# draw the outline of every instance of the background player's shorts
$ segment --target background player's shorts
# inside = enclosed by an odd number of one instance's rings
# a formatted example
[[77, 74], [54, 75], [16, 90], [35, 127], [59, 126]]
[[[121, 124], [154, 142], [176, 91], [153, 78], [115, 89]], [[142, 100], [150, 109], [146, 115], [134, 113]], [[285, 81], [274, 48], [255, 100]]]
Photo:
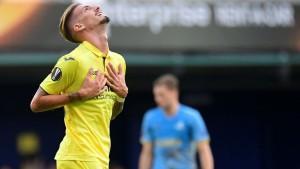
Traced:
[[108, 169], [108, 167], [103, 168], [100, 162], [94, 161], [77, 161], [71, 160], [73, 161], [65, 160], [58, 160], [56, 161], [57, 167], [57, 169]]

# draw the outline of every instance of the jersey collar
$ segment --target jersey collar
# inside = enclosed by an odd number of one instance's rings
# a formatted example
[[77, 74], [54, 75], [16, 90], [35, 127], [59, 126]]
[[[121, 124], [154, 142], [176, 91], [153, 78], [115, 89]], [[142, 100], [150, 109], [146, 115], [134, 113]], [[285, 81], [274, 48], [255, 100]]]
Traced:
[[106, 55], [100, 51], [100, 50], [90, 43], [86, 41], [85, 40], [82, 44], [90, 51], [94, 53], [97, 57], [101, 57], [105, 58], [109, 56], [110, 50], [107, 55]]
[[171, 120], [172, 119], [176, 119], [181, 111], [182, 106], [179, 102], [176, 113], [172, 115], [167, 115], [167, 114], [164, 109], [160, 108], [159, 108], [161, 111], [164, 117], [165, 118]]

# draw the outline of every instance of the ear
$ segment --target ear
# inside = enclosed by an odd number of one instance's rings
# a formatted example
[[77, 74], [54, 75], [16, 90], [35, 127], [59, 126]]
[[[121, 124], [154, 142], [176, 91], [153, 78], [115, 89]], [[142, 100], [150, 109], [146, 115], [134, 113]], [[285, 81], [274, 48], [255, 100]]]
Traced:
[[85, 26], [83, 24], [77, 23], [75, 24], [74, 24], [73, 28], [74, 32], [79, 32], [85, 29]]

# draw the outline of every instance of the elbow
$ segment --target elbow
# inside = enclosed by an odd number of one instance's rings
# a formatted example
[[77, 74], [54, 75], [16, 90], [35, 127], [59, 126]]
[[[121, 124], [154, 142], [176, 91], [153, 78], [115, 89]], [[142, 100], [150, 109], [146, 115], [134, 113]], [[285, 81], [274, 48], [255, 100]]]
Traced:
[[30, 104], [30, 108], [32, 112], [36, 113], [41, 112], [41, 110], [38, 103], [36, 102], [38, 101], [32, 100]]

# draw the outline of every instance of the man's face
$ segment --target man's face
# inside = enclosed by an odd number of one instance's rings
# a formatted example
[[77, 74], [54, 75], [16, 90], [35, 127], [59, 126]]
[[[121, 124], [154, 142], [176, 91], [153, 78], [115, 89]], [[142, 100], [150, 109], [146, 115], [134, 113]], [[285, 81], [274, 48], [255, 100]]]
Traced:
[[158, 106], [164, 108], [168, 108], [173, 102], [173, 101], [178, 99], [178, 95], [176, 90], [172, 89], [174, 90], [168, 88], [164, 85], [155, 85], [153, 89], [154, 99], [155, 101]]
[[83, 5], [81, 4], [74, 9], [74, 16], [73, 18], [78, 22], [84, 25], [86, 29], [93, 29], [98, 26], [101, 25], [109, 23], [110, 19], [105, 15], [100, 7], [95, 5]]

